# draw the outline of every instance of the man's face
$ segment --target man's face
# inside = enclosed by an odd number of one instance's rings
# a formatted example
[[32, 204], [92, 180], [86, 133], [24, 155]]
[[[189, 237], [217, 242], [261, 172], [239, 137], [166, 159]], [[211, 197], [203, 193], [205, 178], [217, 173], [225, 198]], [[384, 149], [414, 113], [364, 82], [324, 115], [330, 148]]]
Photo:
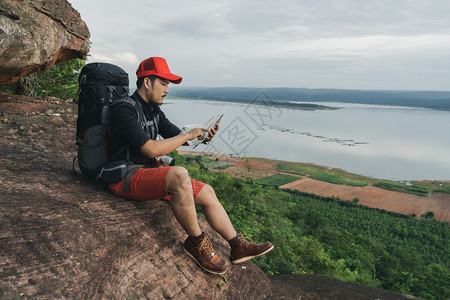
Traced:
[[169, 90], [168, 89], [169, 81], [158, 77], [159, 78], [156, 78], [152, 87], [150, 79], [146, 78], [147, 84], [146, 98], [151, 102], [155, 103], [156, 104], [162, 104], [164, 97], [168, 94]]

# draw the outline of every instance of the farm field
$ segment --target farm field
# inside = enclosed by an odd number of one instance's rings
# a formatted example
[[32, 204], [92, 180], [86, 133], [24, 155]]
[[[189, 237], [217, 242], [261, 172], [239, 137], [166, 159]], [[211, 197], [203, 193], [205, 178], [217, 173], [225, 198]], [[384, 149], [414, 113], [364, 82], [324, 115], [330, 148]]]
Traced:
[[428, 211], [432, 211], [435, 215], [435, 219], [443, 221], [450, 222], [450, 194], [437, 192], [433, 192], [432, 197], [434, 201]]
[[[292, 189], [315, 194], [327, 197], [338, 197], [342, 200], [353, 201], [357, 200], [359, 204], [374, 208], [383, 209], [408, 215], [414, 214], [418, 216], [432, 211], [435, 219], [446, 222], [450, 222], [450, 194], [439, 192], [431, 192], [429, 196], [420, 196], [402, 192], [386, 190], [372, 185], [377, 180], [372, 178], [366, 178], [367, 185], [363, 186], [356, 186], [344, 184], [336, 184], [310, 178], [311, 174], [316, 174], [320, 172], [329, 172], [350, 180], [360, 182], [361, 180], [359, 175], [351, 174], [338, 169], [306, 163], [289, 162], [258, 158], [248, 158], [230, 157], [223, 155], [217, 155], [199, 152], [179, 151], [180, 154], [187, 155], [208, 157], [209, 161], [215, 161], [220, 162], [218, 171], [225, 171], [233, 175], [244, 174], [257, 179], [260, 179], [279, 174], [294, 176], [298, 177], [298, 180], [280, 185], [280, 188]], [[215, 170], [214, 163], [206, 164], [208, 168]], [[228, 167], [224, 168], [227, 163]]]
[[281, 188], [287, 188], [315, 194], [327, 197], [338, 197], [342, 200], [354, 201], [352, 199], [358, 199], [358, 203], [364, 205], [374, 208], [378, 208], [409, 215], [413, 214], [418, 215], [424, 212], [432, 200], [429, 198], [398, 192], [385, 190], [380, 188], [369, 185], [362, 187], [356, 187], [345, 185], [329, 183], [309, 178], [305, 178], [288, 184], [282, 185]]

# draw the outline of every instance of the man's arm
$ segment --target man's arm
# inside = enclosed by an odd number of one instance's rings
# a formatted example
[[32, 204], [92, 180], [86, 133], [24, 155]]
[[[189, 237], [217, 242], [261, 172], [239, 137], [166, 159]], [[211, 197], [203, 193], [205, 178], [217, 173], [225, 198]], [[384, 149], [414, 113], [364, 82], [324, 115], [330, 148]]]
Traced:
[[161, 140], [149, 140], [141, 146], [140, 151], [146, 156], [151, 158], [156, 157], [167, 154], [175, 150], [182, 145], [186, 143], [190, 140], [192, 140], [198, 137], [202, 138], [207, 131], [206, 129], [196, 128], [186, 133], [182, 134], [169, 138]]

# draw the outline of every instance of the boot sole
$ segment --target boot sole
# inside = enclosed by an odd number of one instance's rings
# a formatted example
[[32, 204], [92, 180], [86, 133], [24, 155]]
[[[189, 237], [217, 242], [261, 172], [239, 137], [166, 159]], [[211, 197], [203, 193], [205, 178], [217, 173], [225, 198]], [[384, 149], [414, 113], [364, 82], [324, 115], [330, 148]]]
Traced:
[[227, 272], [227, 268], [226, 270], [221, 272], [208, 269], [201, 265], [197, 260], [183, 245], [183, 249], [187, 255], [193, 259], [202, 269], [208, 272], [213, 274], [222, 275], [226, 273]]
[[261, 256], [273, 250], [274, 246], [272, 245], [271, 247], [264, 251], [256, 255], [250, 256], [248, 256], [235, 260], [230, 261], [234, 264], [238, 264], [254, 258], [257, 257]]

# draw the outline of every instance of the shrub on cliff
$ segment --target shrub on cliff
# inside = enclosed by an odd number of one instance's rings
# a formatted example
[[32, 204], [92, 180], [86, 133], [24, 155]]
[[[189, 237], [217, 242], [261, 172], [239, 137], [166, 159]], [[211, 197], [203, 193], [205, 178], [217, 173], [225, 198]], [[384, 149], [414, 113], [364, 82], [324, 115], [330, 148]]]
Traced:
[[10, 85], [0, 86], [0, 89], [5, 92], [35, 97], [44, 97], [49, 96], [64, 99], [74, 98], [76, 96], [78, 89], [78, 75], [80, 71], [85, 64], [85, 59], [73, 59], [68, 61], [57, 63], [48, 70], [30, 74], [25, 76], [18, 81]]

